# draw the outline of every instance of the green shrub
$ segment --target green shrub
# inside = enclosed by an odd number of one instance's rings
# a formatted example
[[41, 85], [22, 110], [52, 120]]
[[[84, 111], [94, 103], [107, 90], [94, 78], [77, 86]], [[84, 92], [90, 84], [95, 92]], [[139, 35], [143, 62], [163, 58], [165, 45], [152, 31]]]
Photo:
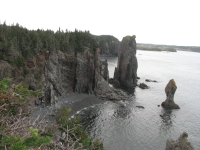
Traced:
[[38, 129], [35, 129], [31, 127], [29, 128], [30, 134], [29, 136], [25, 138], [17, 136], [5, 135], [4, 134], [0, 143], [0, 150], [2, 149], [3, 150], [3, 148], [7, 147], [8, 150], [26, 150], [30, 148], [35, 148], [39, 147], [44, 144], [50, 143], [51, 139], [50, 137], [46, 136], [38, 136]]
[[[27, 103], [27, 97], [34, 96], [38, 96], [40, 94], [40, 90], [36, 90], [36, 91], [29, 90], [20, 84], [11, 88], [10, 89], [9, 84], [8, 86], [10, 80], [8, 78], [4, 78], [4, 79], [0, 81], [0, 108], [1, 106], [0, 113], [0, 118], [1, 116], [10, 115], [16, 115], [19, 110], [19, 106], [25, 106]], [[8, 89], [10, 90], [7, 90]]]
[[[63, 128], [60, 128], [61, 132], [66, 132], [66, 130], [70, 131], [70, 130], [74, 132], [69, 132], [68, 134], [74, 141], [74, 143], [77, 139], [81, 139], [76, 143], [75, 144], [75, 148], [79, 147], [80, 146], [84, 149], [103, 150], [103, 145], [98, 139], [94, 140], [92, 137], [88, 136], [87, 132], [84, 130], [83, 130], [79, 120], [79, 117], [77, 116], [69, 119], [68, 116], [68, 115], [71, 110], [70, 108], [67, 108], [63, 107], [65, 108], [60, 108], [57, 113], [57, 123]], [[66, 141], [61, 141], [64, 142]]]
[[5, 91], [8, 87], [8, 83], [11, 81], [7, 78], [5, 78], [1, 81], [0, 82], [0, 92], [5, 92]]

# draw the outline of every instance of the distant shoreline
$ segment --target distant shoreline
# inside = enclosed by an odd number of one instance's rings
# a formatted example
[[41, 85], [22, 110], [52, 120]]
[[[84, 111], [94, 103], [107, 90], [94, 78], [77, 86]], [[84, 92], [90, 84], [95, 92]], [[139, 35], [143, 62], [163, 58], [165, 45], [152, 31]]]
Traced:
[[[160, 50], [148, 50], [140, 49], [136, 49], [139, 50], [146, 51], [159, 52], [174, 52], [174, 51]], [[200, 53], [200, 51], [188, 50], [177, 49], [176, 52], [180, 51], [191, 52], [195, 52]]]
[[150, 51], [163, 52], [161, 51], [172, 52], [178, 52], [175, 50], [157, 50], [145, 49], [137, 49], [137, 50]]
[[141, 43], [137, 43], [137, 50], [153, 51], [167, 51], [171, 52], [184, 51], [196, 52], [200, 52], [200, 47], [196, 46], [183, 46], [169, 45], [165, 45], [149, 44]]

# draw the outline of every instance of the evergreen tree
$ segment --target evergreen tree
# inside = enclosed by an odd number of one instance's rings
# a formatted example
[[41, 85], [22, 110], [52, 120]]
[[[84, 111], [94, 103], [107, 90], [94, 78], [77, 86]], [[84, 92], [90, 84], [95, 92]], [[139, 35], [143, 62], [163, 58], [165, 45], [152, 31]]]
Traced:
[[[55, 32], [51, 30], [46, 30], [46, 31], [38, 29], [39, 30], [29, 30], [21, 26], [17, 23], [16, 25], [12, 24], [11, 26], [7, 26], [5, 21], [3, 24], [0, 24], [0, 59], [3, 59], [8, 60], [12, 62], [18, 60], [13, 60], [13, 58], [17, 59], [22, 57], [26, 59], [33, 56], [35, 54], [39, 52], [46, 51], [46, 50], [50, 51], [54, 50], [69, 51], [73, 50], [74, 52], [82, 51], [87, 47], [91, 49], [91, 50], [95, 50], [97, 45], [95, 40], [93, 36], [88, 32], [90, 31], [80, 31], [76, 29], [75, 30], [74, 32], [69, 32], [67, 29], [65, 32], [59, 28], [58, 32], [53, 33]], [[10, 55], [15, 55], [11, 57], [10, 56]]]

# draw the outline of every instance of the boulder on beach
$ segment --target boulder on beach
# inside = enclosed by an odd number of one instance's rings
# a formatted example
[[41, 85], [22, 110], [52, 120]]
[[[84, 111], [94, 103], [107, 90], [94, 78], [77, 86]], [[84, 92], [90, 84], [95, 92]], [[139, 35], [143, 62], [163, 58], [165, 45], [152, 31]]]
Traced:
[[165, 150], [194, 150], [194, 148], [190, 142], [189, 143], [187, 139], [188, 135], [185, 131], [184, 133], [182, 133], [178, 139], [179, 140], [168, 139], [166, 143], [166, 147]]
[[162, 102], [161, 106], [166, 109], [180, 109], [180, 108], [176, 103], [175, 105], [174, 99], [174, 95], [176, 91], [177, 87], [175, 82], [174, 79], [171, 79], [165, 88], [166, 97], [167, 97], [165, 101], [163, 102]]

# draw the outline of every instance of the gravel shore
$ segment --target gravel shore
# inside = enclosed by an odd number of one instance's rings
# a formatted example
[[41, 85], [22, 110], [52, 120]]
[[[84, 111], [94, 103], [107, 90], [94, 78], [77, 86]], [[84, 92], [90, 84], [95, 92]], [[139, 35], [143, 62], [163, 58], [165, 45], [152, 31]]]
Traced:
[[54, 121], [56, 118], [56, 111], [58, 108], [67, 107], [71, 108], [72, 109], [70, 113], [69, 112], [69, 117], [70, 117], [76, 113], [76, 112], [81, 110], [84, 108], [88, 107], [92, 105], [99, 104], [105, 102], [94, 95], [90, 95], [82, 93], [73, 93], [69, 94], [66, 94], [62, 96], [58, 97], [58, 101], [55, 105], [49, 106], [35, 106], [35, 107], [31, 113], [31, 117], [34, 118], [40, 117], [38, 118], [41, 118], [37, 120], [39, 120], [43, 118], [46, 115], [45, 120]]

